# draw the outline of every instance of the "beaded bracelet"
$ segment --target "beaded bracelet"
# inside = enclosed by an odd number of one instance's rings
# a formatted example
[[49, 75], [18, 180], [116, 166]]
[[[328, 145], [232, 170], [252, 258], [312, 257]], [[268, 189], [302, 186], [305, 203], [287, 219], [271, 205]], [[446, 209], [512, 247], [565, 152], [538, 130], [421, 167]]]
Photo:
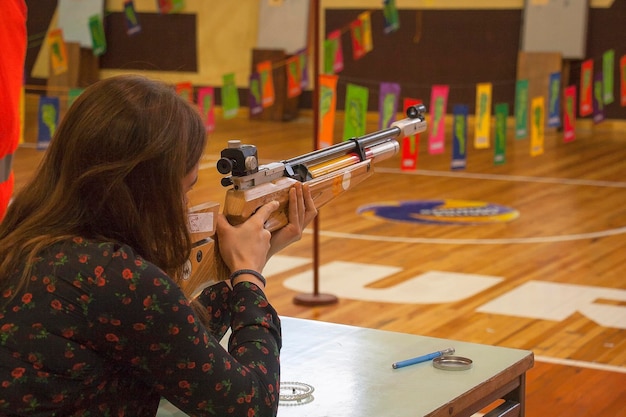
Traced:
[[258, 272], [254, 270], [248, 269], [243, 269], [235, 271], [231, 274], [229, 279], [230, 279], [231, 284], [233, 284], [233, 280], [240, 275], [245, 274], [249, 274], [254, 276], [260, 280], [263, 284], [263, 286], [266, 286], [266, 280], [261, 273]]

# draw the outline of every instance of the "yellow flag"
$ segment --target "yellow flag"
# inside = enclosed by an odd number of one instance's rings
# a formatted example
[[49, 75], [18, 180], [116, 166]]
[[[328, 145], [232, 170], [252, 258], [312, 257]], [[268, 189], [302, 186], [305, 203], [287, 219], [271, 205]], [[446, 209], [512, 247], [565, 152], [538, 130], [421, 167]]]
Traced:
[[544, 96], [539, 96], [532, 99], [531, 104], [531, 132], [530, 155], [535, 156], [543, 154], [544, 150], [544, 136], [545, 114]]
[[491, 115], [492, 85], [491, 83], [478, 83], [476, 90], [475, 128], [474, 147], [477, 149], [484, 149], [490, 147]]

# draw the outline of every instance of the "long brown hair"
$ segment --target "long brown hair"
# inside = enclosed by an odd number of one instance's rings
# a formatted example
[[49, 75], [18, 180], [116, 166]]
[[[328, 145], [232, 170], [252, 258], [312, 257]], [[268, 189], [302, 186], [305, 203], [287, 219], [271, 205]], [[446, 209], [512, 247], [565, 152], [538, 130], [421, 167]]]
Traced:
[[17, 269], [23, 270], [23, 285], [28, 275], [28, 266], [43, 248], [75, 236], [111, 241], [129, 245], [147, 260], [156, 264], [177, 280], [191, 249], [182, 179], [197, 165], [205, 148], [206, 132], [200, 116], [195, 107], [177, 95], [172, 86], [135, 75], [123, 75], [99, 81], [86, 89], [77, 99], [61, 122], [34, 177], [13, 200], [0, 227], [0, 287], [4, 286], [7, 277]]

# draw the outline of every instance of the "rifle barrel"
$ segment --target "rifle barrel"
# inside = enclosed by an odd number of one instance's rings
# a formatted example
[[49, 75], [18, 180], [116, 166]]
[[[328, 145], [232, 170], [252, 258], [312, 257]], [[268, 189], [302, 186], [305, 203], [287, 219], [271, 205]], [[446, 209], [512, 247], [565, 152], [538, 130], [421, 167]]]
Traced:
[[371, 146], [393, 140], [401, 133], [401, 129], [395, 126], [390, 128], [371, 133], [357, 138], [339, 143], [326, 148], [319, 149], [297, 157], [283, 161], [284, 164], [294, 166], [300, 165], [311, 166], [357, 151], [359, 147], [365, 149]]

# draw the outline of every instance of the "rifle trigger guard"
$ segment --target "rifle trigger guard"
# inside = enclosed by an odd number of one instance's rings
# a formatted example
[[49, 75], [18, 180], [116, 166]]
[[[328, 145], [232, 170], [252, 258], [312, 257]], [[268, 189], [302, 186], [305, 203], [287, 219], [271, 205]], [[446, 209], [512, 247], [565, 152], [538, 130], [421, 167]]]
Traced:
[[350, 141], [354, 142], [356, 152], [360, 159], [360, 161], [363, 161], [367, 159], [365, 150], [362, 146], [358, 138], [354, 138], [347, 139]]

